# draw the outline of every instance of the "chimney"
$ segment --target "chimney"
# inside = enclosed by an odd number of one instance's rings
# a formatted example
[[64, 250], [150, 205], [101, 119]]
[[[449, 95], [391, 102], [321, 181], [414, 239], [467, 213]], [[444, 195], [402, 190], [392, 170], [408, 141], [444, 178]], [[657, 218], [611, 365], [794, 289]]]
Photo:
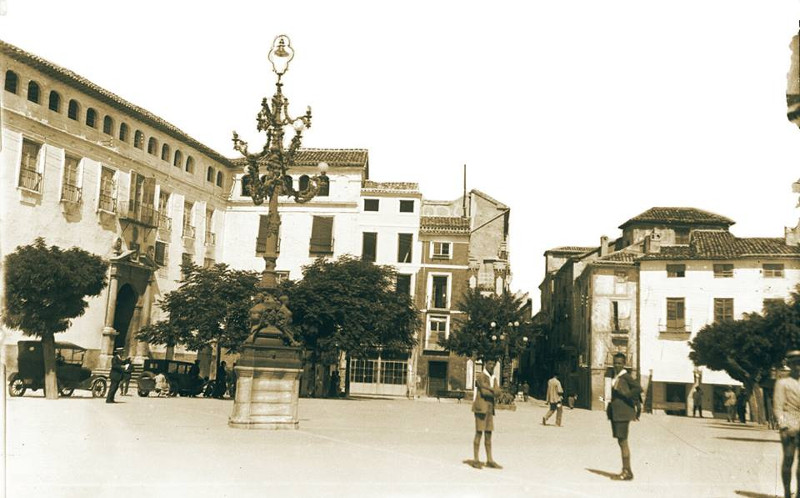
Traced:
[[644, 242], [644, 253], [647, 254], [660, 253], [660, 242], [661, 236], [658, 232], [653, 231], [645, 237]]
[[800, 220], [797, 226], [790, 228], [785, 228], [785, 244], [788, 246], [800, 246]]
[[609, 251], [608, 245], [609, 239], [607, 236], [603, 235], [600, 239], [600, 252], [599, 256], [604, 257], [608, 255]]

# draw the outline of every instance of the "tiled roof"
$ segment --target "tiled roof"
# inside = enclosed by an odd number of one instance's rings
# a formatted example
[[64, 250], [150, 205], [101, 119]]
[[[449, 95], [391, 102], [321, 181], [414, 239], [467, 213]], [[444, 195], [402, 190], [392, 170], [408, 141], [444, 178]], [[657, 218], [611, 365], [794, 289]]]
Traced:
[[[368, 151], [365, 149], [321, 149], [317, 148], [309, 149], [302, 148], [297, 151], [295, 158], [295, 166], [315, 167], [321, 162], [326, 162], [331, 168], [338, 167], [366, 167], [368, 160]], [[247, 164], [244, 156], [231, 160], [233, 166], [242, 167]]]
[[422, 233], [437, 234], [469, 234], [470, 230], [470, 218], [435, 216], [422, 216], [420, 222], [420, 229]]
[[408, 182], [379, 182], [370, 180], [366, 180], [362, 188], [362, 192], [391, 192], [415, 194], [419, 194], [419, 188], [418, 183]]
[[70, 70], [64, 68], [6, 42], [0, 41], [0, 53], [29, 66], [62, 82], [126, 114], [187, 144], [224, 165], [231, 166], [231, 161], [214, 150], [191, 137], [175, 126], [143, 108], [129, 102], [109, 91], [104, 89]]
[[561, 253], [580, 254], [591, 251], [598, 248], [595, 246], [561, 246], [545, 251], [545, 255], [552, 253]]
[[654, 207], [624, 222], [619, 228], [623, 229], [629, 225], [641, 223], [661, 223], [715, 225], [721, 225], [728, 227], [736, 222], [720, 215], [706, 211], [694, 208], [682, 207]]
[[621, 250], [600, 258], [592, 262], [592, 264], [632, 264], [641, 256], [640, 252]]
[[471, 192], [472, 193], [479, 195], [487, 200], [492, 203], [496, 205], [497, 209], [508, 209], [508, 206], [501, 202], [493, 198], [487, 194], [481, 191], [476, 189], [472, 189]]
[[761, 237], [747, 238], [737, 238], [729, 232], [720, 230], [696, 230], [691, 233], [690, 244], [686, 246], [662, 246], [659, 253], [642, 255], [641, 260], [670, 260], [697, 259], [710, 260], [750, 258], [759, 257], [783, 257], [800, 258], [800, 247], [786, 245], [784, 238], [765, 238]]

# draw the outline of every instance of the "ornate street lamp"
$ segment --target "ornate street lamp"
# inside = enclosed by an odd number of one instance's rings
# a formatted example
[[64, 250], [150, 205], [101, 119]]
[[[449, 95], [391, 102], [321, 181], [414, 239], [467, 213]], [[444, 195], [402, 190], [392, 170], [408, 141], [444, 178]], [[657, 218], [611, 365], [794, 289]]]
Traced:
[[[311, 126], [311, 108], [301, 117], [291, 117], [288, 110], [289, 100], [283, 95], [281, 79], [294, 55], [289, 38], [284, 35], [277, 36], [269, 53], [269, 59], [277, 76], [276, 89], [270, 103], [264, 97], [257, 118], [257, 130], [266, 132], [266, 142], [261, 151], [253, 154], [248, 152], [248, 144], [233, 131], [234, 148], [244, 156], [247, 162], [247, 174], [242, 180], [255, 205], [268, 201], [266, 249], [264, 254], [265, 266], [259, 286], [260, 291], [254, 300], [250, 313], [251, 334], [247, 339], [237, 366], [237, 386], [233, 412], [229, 420], [229, 426], [244, 428], [277, 429], [298, 427], [297, 404], [299, 393], [299, 377], [302, 370], [301, 351], [290, 330], [291, 314], [287, 306], [288, 298], [277, 295], [276, 261], [278, 254], [278, 238], [281, 222], [277, 204], [280, 196], [289, 196], [299, 203], [310, 201], [328, 181], [326, 163], [319, 163], [320, 173], [310, 178], [306, 188], [299, 191], [294, 189], [292, 179], [287, 172], [295, 163], [295, 157], [300, 147], [303, 131]], [[287, 147], [284, 143], [286, 127], [294, 128], [294, 135]], [[291, 399], [284, 395], [288, 392], [292, 393]]]
[[[503, 347], [502, 370], [502, 388], [507, 391], [510, 387], [511, 378], [513, 374], [509, 349], [509, 345], [511, 341], [521, 340], [523, 346], [527, 346], [529, 338], [525, 336], [518, 338], [516, 332], [520, 325], [519, 321], [507, 322], [506, 329], [510, 333], [501, 332], [499, 336], [495, 333], [491, 336], [492, 341], [500, 341]], [[492, 320], [490, 327], [492, 331], [498, 329], [498, 324]]]

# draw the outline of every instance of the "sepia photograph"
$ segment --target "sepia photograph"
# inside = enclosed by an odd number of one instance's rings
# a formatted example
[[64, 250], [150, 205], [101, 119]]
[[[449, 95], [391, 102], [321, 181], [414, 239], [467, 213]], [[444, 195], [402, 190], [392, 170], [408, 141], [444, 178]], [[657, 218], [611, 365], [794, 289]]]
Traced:
[[277, 2], [0, 0], [0, 349], [1, 497], [627, 497], [790, 498], [800, 496], [800, 29], [800, 6], [796, 0], [496, 2], [369, 2], [360, 0]]

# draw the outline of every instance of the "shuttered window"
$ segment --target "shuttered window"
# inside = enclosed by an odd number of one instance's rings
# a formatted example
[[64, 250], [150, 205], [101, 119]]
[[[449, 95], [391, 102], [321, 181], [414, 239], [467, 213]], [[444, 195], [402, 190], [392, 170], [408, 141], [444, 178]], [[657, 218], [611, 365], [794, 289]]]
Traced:
[[403, 263], [410, 263], [412, 260], [412, 248], [413, 234], [409, 234], [400, 233], [398, 236], [398, 262]]
[[313, 221], [309, 252], [313, 255], [329, 254], [333, 254], [333, 240], [332, 235], [333, 217], [314, 216]]
[[376, 262], [377, 240], [377, 233], [373, 232], [364, 232], [362, 235], [362, 260], [368, 262]]

